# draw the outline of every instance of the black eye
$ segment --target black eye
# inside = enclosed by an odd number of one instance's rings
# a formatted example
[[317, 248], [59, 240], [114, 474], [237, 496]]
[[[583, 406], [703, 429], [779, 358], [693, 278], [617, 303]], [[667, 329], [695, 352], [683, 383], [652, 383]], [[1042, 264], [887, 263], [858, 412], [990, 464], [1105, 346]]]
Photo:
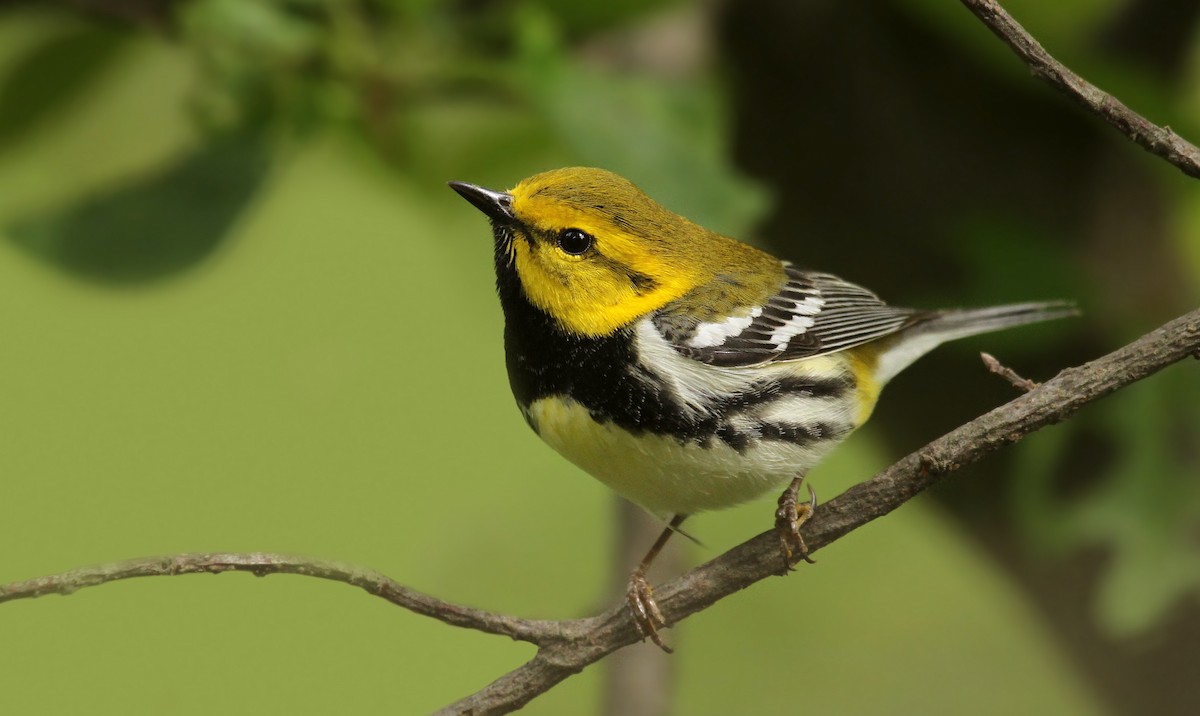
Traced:
[[593, 245], [594, 239], [590, 234], [579, 229], [573, 228], [569, 228], [561, 231], [557, 238], [557, 245], [565, 252], [572, 255], [581, 255], [588, 251]]

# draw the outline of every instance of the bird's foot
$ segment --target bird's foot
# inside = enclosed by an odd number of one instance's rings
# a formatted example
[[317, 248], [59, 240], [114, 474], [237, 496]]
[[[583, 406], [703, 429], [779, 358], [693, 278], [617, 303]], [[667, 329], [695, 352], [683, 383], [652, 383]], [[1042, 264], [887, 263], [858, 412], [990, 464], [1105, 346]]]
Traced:
[[807, 485], [810, 497], [809, 501], [802, 503], [798, 502], [799, 489], [805, 479], [801, 476], [794, 479], [779, 498], [776, 514], [776, 530], [779, 536], [783, 560], [785, 568], [784, 573], [792, 570], [796, 555], [808, 563], [816, 562], [809, 557], [808, 549], [800, 532], [800, 527], [813, 515], [817, 502], [817, 497], [811, 485]]
[[629, 581], [626, 599], [633, 616], [635, 624], [643, 639], [648, 638], [656, 645], [666, 653], [673, 653], [673, 649], [666, 645], [659, 634], [659, 629], [666, 627], [666, 620], [655, 602], [652, 589], [647, 581], [643, 569], [638, 569], [631, 576]]

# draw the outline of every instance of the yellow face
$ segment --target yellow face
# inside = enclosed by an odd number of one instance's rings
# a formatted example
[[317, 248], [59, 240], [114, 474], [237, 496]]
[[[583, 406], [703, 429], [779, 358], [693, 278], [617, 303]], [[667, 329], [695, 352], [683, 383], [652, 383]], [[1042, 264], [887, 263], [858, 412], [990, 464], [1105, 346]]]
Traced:
[[701, 261], [687, 259], [687, 246], [696, 242], [695, 233], [705, 230], [663, 209], [625, 180], [608, 172], [592, 169], [566, 169], [533, 176], [511, 190], [512, 210], [516, 223], [510, 248], [526, 297], [572, 332], [594, 337], [608, 335], [681, 296], [705, 280]]

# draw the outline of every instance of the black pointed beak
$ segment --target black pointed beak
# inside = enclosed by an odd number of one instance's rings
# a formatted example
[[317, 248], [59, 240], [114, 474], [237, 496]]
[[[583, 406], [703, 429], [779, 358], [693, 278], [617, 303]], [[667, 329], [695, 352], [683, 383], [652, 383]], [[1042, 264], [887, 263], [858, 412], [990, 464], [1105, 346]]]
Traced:
[[512, 196], [506, 193], [493, 191], [479, 186], [463, 182], [452, 181], [447, 184], [474, 206], [494, 221], [501, 222], [511, 222], [515, 219], [512, 210]]

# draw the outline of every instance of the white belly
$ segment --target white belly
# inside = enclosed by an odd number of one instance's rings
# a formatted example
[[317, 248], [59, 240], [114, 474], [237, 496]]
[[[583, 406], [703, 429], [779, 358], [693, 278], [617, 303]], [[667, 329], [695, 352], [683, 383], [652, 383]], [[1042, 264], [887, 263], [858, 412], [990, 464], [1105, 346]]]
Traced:
[[764, 440], [748, 447], [740, 453], [722, 440], [713, 438], [702, 445], [695, 442], [682, 442], [674, 437], [646, 434], [635, 435], [612, 423], [600, 424], [594, 421], [585, 407], [573, 400], [556, 396], [537, 400], [527, 409], [528, 418], [541, 437], [560, 454], [628, 499], [660, 516], [683, 514], [728, 507], [780, 489], [793, 478], [815, 465], [837, 442], [825, 439], [807, 446], [776, 440]]

